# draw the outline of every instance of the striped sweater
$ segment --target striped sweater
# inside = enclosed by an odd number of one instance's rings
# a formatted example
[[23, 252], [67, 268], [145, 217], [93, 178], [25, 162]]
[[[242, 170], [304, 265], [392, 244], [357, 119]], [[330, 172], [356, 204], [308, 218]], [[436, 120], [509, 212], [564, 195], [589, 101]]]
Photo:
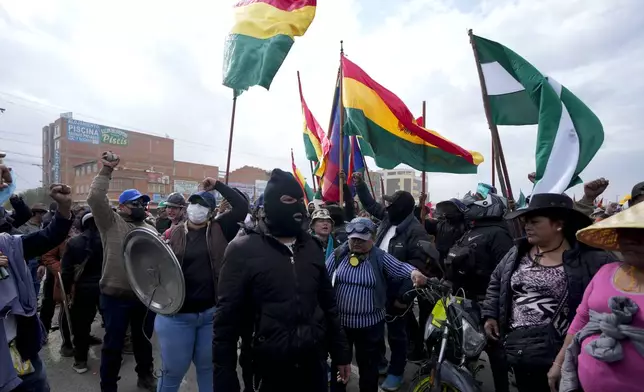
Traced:
[[[349, 255], [345, 256], [335, 268], [336, 264], [334, 254], [326, 260], [327, 272], [330, 276], [336, 291], [336, 297], [341, 323], [346, 328], [366, 328], [384, 320], [386, 311], [384, 307], [377, 307], [374, 303], [374, 290], [386, 290], [386, 286], [378, 287], [372, 263], [378, 262], [368, 257], [356, 267], [349, 265]], [[383, 272], [386, 279], [410, 279], [411, 272], [415, 269], [411, 265], [402, 262], [385, 252], [382, 252], [382, 262]]]

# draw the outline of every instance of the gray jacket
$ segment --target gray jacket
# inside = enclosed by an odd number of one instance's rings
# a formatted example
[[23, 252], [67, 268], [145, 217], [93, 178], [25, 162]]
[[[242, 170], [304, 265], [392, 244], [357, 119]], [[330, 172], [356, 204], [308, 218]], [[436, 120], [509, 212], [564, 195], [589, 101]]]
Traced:
[[585, 349], [588, 354], [601, 361], [610, 363], [619, 361], [623, 359], [623, 349], [620, 341], [627, 339], [631, 341], [640, 355], [644, 358], [644, 329], [631, 326], [632, 319], [639, 309], [638, 305], [626, 297], [617, 296], [609, 299], [609, 307], [612, 313], [600, 313], [590, 310], [590, 319], [584, 328], [575, 334], [573, 341], [567, 349], [565, 354], [565, 358], [562, 368], [562, 375], [559, 388], [559, 392], [569, 392], [581, 389], [577, 371], [578, 359], [584, 339], [593, 335], [600, 334], [599, 338], [586, 345]]

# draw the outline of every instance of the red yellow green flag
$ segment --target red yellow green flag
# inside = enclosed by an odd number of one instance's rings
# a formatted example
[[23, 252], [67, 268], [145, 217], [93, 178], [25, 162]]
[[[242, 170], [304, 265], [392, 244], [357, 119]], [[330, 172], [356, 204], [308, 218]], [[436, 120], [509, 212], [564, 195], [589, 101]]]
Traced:
[[323, 158], [328, 150], [329, 148], [329, 142], [324, 131], [315, 118], [309, 109], [303, 96], [302, 88], [301, 84], [299, 71], [297, 72], [298, 84], [304, 120], [303, 135], [306, 157], [309, 161], [318, 162], [323, 162]]
[[420, 126], [404, 103], [394, 94], [376, 82], [358, 66], [346, 58], [342, 56], [342, 89], [345, 120], [343, 131], [350, 135], [357, 135], [363, 154], [374, 158], [379, 168], [392, 169], [402, 162], [417, 170], [429, 172], [462, 173], [476, 173], [478, 165], [484, 160], [480, 153], [466, 150], [445, 138], [438, 133]]
[[223, 78], [223, 84], [235, 90], [237, 95], [252, 86], [259, 85], [268, 90], [273, 79], [287, 55], [294, 41], [294, 36], [303, 36], [314, 19], [316, 10], [316, 0], [241, 0], [235, 6], [235, 23], [225, 43]]
[[292, 164], [292, 168], [293, 174], [295, 178], [304, 192], [305, 201], [307, 205], [311, 201], [312, 201], [314, 197], [314, 193], [306, 181], [306, 180], [302, 174], [296, 166], [293, 153], [293, 150], [291, 150]]

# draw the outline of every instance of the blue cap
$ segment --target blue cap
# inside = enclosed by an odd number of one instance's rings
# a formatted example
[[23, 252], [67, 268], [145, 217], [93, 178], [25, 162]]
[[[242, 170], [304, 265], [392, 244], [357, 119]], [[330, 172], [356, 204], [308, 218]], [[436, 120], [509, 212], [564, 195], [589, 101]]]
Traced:
[[123, 191], [119, 197], [119, 204], [125, 204], [139, 199], [143, 199], [147, 204], [150, 200], [150, 197], [147, 195], [141, 194], [138, 190], [134, 189], [128, 189], [124, 191]]
[[212, 211], [213, 210], [217, 207], [216, 199], [214, 195], [210, 192], [206, 191], [200, 191], [193, 194], [188, 198], [188, 202], [192, 203], [197, 201], [197, 199], [200, 199], [204, 201]]
[[359, 217], [352, 219], [346, 226], [346, 231], [348, 235], [348, 238], [358, 238], [363, 240], [367, 240], [371, 239], [371, 235], [376, 232], [377, 228], [374, 222], [367, 218]]

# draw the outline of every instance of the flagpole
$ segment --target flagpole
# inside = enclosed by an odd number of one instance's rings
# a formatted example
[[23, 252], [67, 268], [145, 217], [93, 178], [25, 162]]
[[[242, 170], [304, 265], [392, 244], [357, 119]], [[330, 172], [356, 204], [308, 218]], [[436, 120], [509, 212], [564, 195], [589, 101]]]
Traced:
[[311, 173], [312, 175], [313, 187], [313, 191], [316, 192], [317, 192], [316, 183], [316, 178], [315, 176], [313, 162], [309, 160]]
[[492, 159], [491, 170], [491, 183], [492, 187], [495, 187], [495, 159], [496, 161], [495, 155], [496, 157], [493, 140], [491, 143], [491, 155]]
[[[341, 47], [340, 53], [339, 86], [339, 94], [338, 101], [340, 113], [339, 136], [339, 161], [340, 173], [345, 173], [344, 171], [343, 156], [344, 158], [343, 141], [343, 128], [344, 118], [343, 95], [343, 84], [342, 59], [344, 55], [343, 45], [343, 41], [341, 39], [340, 43]], [[340, 174], [339, 188], [339, 203], [341, 207], [344, 205], [344, 184], [346, 180], [342, 174]]]
[[375, 198], [375, 193], [372, 181], [370, 175], [369, 171], [364, 155], [361, 154], [364, 168], [367, 175], [367, 177], [371, 191], [372, 194]]
[[384, 205], [385, 188], [384, 181], [381, 175], [380, 179], [381, 197], [383, 203]]
[[472, 48], [477, 68], [482, 95], [483, 103], [488, 124], [492, 137], [495, 154], [500, 163], [498, 173], [501, 185], [502, 183], [501, 178], [502, 176], [507, 188], [503, 193], [506, 198], [514, 200], [511, 187], [505, 159], [503, 151], [497, 126], [492, 119], [491, 110], [487, 94], [487, 90], [484, 77], [473, 37], [472, 29], [468, 29], [468, 34]]
[[226, 167], [225, 182], [227, 185], [229, 181], [230, 167], [231, 155], [233, 139], [234, 128], [236, 109], [237, 95], [233, 88], [233, 101], [231, 118], [230, 125], [230, 130], [228, 148], [227, 162]]
[[[422, 123], [423, 128], [426, 128], [426, 101], [422, 101], [422, 113], [423, 125]], [[422, 170], [422, 193], [426, 195], [426, 171]], [[421, 223], [425, 224], [424, 223], [425, 219], [425, 214], [423, 213], [424, 209], [424, 205], [420, 205], [421, 211]], [[423, 149], [423, 164], [425, 164], [425, 149]]]

